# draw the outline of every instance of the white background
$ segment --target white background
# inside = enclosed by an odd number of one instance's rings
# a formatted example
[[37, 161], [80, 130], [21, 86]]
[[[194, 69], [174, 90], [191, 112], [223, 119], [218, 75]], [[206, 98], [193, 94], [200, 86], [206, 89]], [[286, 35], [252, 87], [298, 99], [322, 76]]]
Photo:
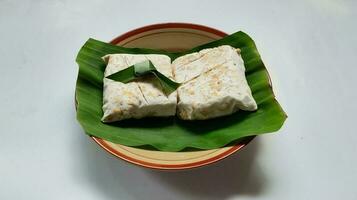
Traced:
[[[260, 199], [268, 200], [335, 199], [352, 200], [357, 199], [357, 157], [356, 104], [357, 68], [356, 64], [357, 50], [357, 4], [354, 0], [238, 1], [136, 1], [100, 0], [90, 1], [0, 0], [0, 141], [0, 200], [76, 199], [97, 200], [122, 199], [126, 200], [139, 199], [157, 200], [176, 199]], [[289, 116], [283, 128], [276, 134], [267, 134], [256, 139], [243, 150], [218, 164], [194, 170], [171, 173], [144, 169], [114, 158], [99, 147], [85, 135], [76, 120], [73, 102], [76, 77], [78, 68], [74, 60], [77, 52], [83, 43], [90, 37], [108, 41], [116, 36], [134, 28], [160, 22], [191, 22], [215, 27], [229, 33], [242, 30], [250, 34], [255, 41], [271, 75], [277, 98]]]

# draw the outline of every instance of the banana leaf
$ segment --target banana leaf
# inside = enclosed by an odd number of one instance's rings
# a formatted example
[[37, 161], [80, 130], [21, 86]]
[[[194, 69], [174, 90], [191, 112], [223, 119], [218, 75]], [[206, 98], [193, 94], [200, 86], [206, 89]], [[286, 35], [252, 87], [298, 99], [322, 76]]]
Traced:
[[[268, 74], [255, 45], [254, 41], [246, 34], [242, 32], [237, 32], [219, 40], [197, 47], [185, 52], [171, 53], [159, 50], [136, 48], [126, 48], [110, 44], [93, 39], [89, 39], [80, 50], [75, 61], [79, 64], [79, 72], [76, 86], [77, 118], [83, 128], [88, 135], [95, 136], [112, 142], [129, 146], [151, 146], [161, 151], [179, 151], [186, 148], [211, 149], [222, 147], [234, 141], [244, 137], [263, 134], [279, 130], [283, 124], [287, 116], [275, 98], [270, 83]], [[183, 121], [175, 117], [163, 118], [151, 118], [126, 120], [114, 123], [106, 124], [101, 122], [102, 112], [102, 92], [104, 71], [106, 66], [101, 57], [108, 54], [118, 53], [139, 54], [164, 54], [169, 56], [172, 60], [185, 54], [195, 52], [205, 48], [217, 47], [221, 45], [230, 45], [236, 48], [240, 48], [242, 57], [245, 63], [247, 80], [258, 106], [258, 110], [254, 112], [239, 111], [229, 116], [222, 117], [203, 121]]]

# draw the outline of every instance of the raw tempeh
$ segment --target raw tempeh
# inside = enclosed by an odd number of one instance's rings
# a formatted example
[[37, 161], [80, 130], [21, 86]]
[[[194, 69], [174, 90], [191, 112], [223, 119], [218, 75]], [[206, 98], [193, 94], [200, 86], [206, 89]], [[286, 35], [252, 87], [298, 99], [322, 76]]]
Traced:
[[202, 120], [231, 114], [239, 110], [255, 111], [257, 106], [245, 77], [245, 69], [243, 60], [237, 50], [230, 46], [225, 45], [218, 47], [209, 49], [205, 49], [197, 53], [189, 54], [176, 59], [172, 64], [176, 81], [184, 83], [177, 90], [178, 97], [177, 114], [181, 119], [188, 120]]
[[[171, 116], [175, 115], [176, 111], [177, 96], [176, 91], [168, 95], [164, 93], [161, 84], [155, 77], [147, 76], [128, 83], [123, 83], [104, 78], [103, 97], [103, 113], [102, 122], [111, 122], [131, 118], [140, 118], [152, 116], [158, 117]], [[149, 54], [145, 55], [121, 54], [110, 54], [102, 58], [107, 62], [107, 65], [104, 76], [106, 77], [117, 72], [137, 63], [147, 60], [150, 60], [161, 73], [170, 78], [173, 79], [171, 64], [171, 60], [168, 56], [164, 55]]]

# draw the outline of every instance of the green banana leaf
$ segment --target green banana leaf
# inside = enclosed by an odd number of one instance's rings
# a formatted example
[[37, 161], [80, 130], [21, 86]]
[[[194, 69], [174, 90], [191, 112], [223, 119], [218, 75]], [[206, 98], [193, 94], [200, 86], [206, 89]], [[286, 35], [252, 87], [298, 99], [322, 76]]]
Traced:
[[[268, 74], [255, 45], [253, 40], [246, 34], [242, 32], [237, 32], [224, 38], [195, 48], [186, 52], [173, 53], [157, 50], [137, 48], [126, 48], [91, 39], [88, 40], [80, 50], [76, 60], [79, 66], [79, 71], [76, 89], [77, 113], [77, 118], [83, 128], [88, 135], [95, 136], [112, 142], [129, 146], [151, 146], [162, 151], [179, 151], [186, 148], [209, 149], [219, 148], [244, 137], [263, 134], [279, 130], [287, 117], [283, 110], [275, 98], [270, 83]], [[240, 48], [242, 57], [245, 63], [247, 80], [258, 106], [258, 110], [254, 112], [239, 111], [233, 115], [202, 121], [183, 121], [175, 117], [165, 118], [147, 118], [138, 120], [133, 119], [107, 124], [101, 122], [102, 113], [102, 92], [104, 71], [106, 66], [101, 57], [108, 54], [118, 53], [141, 54], [165, 54], [174, 59], [185, 54], [195, 52], [205, 48], [216, 47], [222, 45], [230, 45], [236, 48]]]
[[138, 63], [135, 64], [123, 70], [121, 70], [117, 72], [106, 77], [107, 78], [116, 81], [127, 83], [141, 76], [144, 76], [149, 74], [153, 75], [158, 79], [167, 95], [175, 91], [180, 85], [181, 84], [174, 81], [167, 77], [159, 71], [156, 68], [153, 63], [149, 60], [145, 60], [145, 61]]

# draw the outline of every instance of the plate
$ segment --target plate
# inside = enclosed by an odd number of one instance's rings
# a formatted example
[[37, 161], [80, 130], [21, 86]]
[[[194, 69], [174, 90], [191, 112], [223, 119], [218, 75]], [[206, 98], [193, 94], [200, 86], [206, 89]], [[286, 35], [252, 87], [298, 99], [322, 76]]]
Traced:
[[[207, 150], [196, 150], [177, 152], [167, 152], [131, 147], [113, 143], [96, 137], [91, 137], [95, 142], [108, 152], [121, 159], [140, 166], [154, 169], [171, 170], [179, 170], [205, 166], [223, 159], [236, 152], [248, 144], [254, 137], [248, 137], [238, 143], [217, 149]], [[183, 51], [221, 38], [227, 35], [227, 34], [216, 29], [201, 25], [182, 23], [166, 23], [164, 24], [156, 24], [143, 27], [130, 31], [112, 40], [111, 43], [126, 47], [132, 47], [158, 49], [169, 51]]]

